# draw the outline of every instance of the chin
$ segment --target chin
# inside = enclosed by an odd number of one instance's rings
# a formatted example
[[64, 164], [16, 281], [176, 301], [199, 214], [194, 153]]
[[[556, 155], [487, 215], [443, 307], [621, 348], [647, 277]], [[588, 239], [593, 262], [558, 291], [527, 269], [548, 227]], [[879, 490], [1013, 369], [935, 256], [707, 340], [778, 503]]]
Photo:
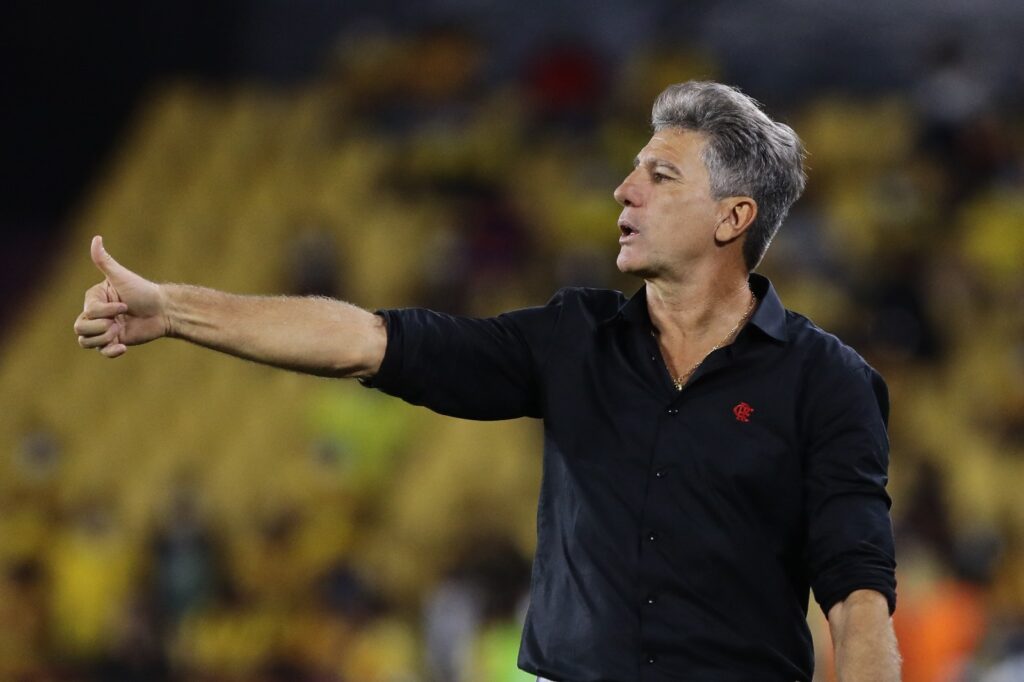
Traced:
[[650, 276], [650, 268], [643, 263], [639, 263], [634, 260], [627, 257], [620, 253], [616, 261], [616, 265], [619, 271], [625, 274], [635, 276], [641, 278], [646, 278]]

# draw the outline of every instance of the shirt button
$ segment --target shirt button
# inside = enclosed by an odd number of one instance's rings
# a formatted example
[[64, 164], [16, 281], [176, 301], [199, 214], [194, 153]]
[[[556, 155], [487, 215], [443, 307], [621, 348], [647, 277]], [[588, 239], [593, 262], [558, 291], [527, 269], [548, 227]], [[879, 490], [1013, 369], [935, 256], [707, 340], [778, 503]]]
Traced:
[[646, 536], [646, 539], [650, 542], [654, 542], [657, 538], [657, 533], [653, 531], [649, 531]]
[[678, 414], [679, 413], [679, 409], [675, 407], [671, 407], [667, 409], [667, 414], [674, 416]]
[[654, 664], [656, 661], [656, 657], [652, 654], [648, 654], [646, 658], [646, 662], [649, 664]]
[[658, 469], [654, 474], [655, 477], [660, 479], [665, 477], [667, 473], [664, 469]]
[[645, 603], [648, 605], [654, 605], [657, 601], [657, 599], [655, 595], [651, 594], [646, 597]]

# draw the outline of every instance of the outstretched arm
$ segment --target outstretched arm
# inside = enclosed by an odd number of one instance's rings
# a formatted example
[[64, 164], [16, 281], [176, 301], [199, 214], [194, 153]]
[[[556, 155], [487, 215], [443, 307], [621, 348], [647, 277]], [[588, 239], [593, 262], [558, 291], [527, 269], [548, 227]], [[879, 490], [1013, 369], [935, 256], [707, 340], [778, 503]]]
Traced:
[[95, 348], [110, 359], [124, 354], [128, 347], [163, 337], [180, 338], [213, 349], [261, 363], [322, 376], [341, 377], [370, 377], [378, 371], [387, 345], [387, 332], [382, 318], [350, 304], [325, 298], [241, 296], [189, 285], [152, 283], [119, 264], [104, 250], [101, 237], [93, 237], [91, 257], [106, 279], [86, 291], [84, 309], [73, 325], [82, 348]]
[[836, 671], [839, 682], [900, 682], [900, 657], [886, 599], [883, 595], [873, 590], [855, 590], [842, 601], [838, 602], [829, 610], [828, 619], [834, 647]]

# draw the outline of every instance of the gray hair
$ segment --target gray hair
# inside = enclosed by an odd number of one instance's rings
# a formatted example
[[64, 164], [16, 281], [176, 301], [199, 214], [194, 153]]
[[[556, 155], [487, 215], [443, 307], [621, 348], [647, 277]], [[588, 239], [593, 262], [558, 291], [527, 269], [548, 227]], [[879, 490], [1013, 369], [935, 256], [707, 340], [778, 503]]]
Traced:
[[756, 200], [759, 211], [743, 243], [743, 254], [748, 270], [753, 270], [760, 262], [792, 205], [801, 195], [807, 182], [803, 167], [804, 149], [798, 136], [789, 126], [771, 120], [762, 110], [759, 103], [736, 88], [714, 82], [690, 81], [669, 86], [656, 98], [652, 111], [652, 125], [655, 132], [668, 128], [679, 128], [702, 133], [708, 138], [701, 157], [709, 173], [711, 194], [716, 200], [731, 196], [748, 196]]

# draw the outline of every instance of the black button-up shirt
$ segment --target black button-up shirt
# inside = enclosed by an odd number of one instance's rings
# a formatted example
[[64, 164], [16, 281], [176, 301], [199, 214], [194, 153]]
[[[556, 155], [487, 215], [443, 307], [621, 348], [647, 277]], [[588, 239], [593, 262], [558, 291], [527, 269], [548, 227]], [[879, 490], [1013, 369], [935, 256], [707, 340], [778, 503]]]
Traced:
[[617, 291], [572, 288], [560, 290], [547, 305], [478, 320], [419, 309], [381, 311], [388, 328], [387, 350], [379, 373], [367, 384], [441, 413], [471, 419], [543, 418], [545, 446], [530, 604], [522, 637], [519, 667], [549, 679], [570, 682], [812, 680], [813, 652], [806, 620], [809, 587], [824, 611], [856, 589], [877, 589], [895, 606], [894, 551], [887, 492], [887, 391], [881, 378], [857, 353], [798, 314], [785, 310], [768, 280], [755, 274], [749, 279], [760, 306], [732, 344], [709, 354], [682, 392], [675, 390], [654, 338], [643, 288], [628, 301]]

